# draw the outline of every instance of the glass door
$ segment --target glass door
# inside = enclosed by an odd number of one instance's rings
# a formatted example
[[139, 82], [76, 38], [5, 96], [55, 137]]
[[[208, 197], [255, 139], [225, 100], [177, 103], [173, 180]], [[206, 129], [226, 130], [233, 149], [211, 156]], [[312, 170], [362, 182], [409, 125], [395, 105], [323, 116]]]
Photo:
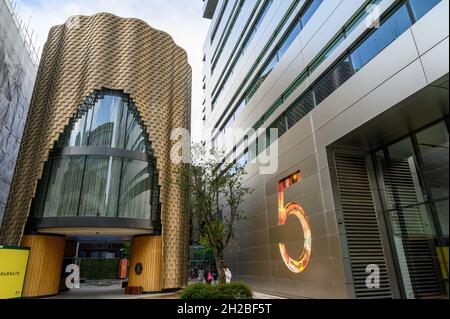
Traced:
[[448, 122], [442, 121], [421, 131], [414, 133], [398, 142], [379, 151], [374, 155], [378, 173], [378, 181], [383, 197], [385, 219], [390, 233], [390, 241], [399, 275], [399, 280], [406, 298], [432, 298], [448, 296], [448, 266], [449, 190], [448, 174], [449, 170], [449, 145]]

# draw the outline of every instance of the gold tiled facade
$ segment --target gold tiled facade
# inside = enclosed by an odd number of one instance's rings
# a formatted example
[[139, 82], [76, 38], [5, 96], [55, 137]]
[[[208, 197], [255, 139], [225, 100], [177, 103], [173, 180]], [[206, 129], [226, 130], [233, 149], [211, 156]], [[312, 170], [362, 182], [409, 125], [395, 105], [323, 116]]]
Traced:
[[187, 203], [185, 194], [173, 183], [174, 164], [170, 161], [170, 151], [174, 141], [169, 140], [171, 131], [176, 128], [190, 128], [191, 100], [191, 71], [185, 51], [176, 45], [168, 34], [154, 29], [142, 21], [135, 19], [123, 19], [110, 14], [103, 13], [92, 16], [71, 18], [71, 23], [52, 27], [43, 54], [9, 199], [0, 235], [0, 244], [18, 245], [21, 241], [32, 201], [50, 151], [76, 113], [85, 98], [94, 91], [104, 88], [123, 91], [133, 99], [144, 122], [157, 162], [160, 175], [159, 182], [161, 189], [161, 209], [163, 248], [163, 289], [182, 287], [187, 277], [188, 236]]

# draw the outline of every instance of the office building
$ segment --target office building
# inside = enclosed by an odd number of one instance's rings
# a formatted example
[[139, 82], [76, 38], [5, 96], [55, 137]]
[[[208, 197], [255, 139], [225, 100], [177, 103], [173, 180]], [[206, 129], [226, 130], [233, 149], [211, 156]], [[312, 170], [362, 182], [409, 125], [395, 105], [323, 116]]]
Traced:
[[[235, 160], [247, 167], [246, 185], [255, 190], [241, 206], [249, 220], [238, 223], [236, 238], [226, 250], [224, 257], [236, 280], [243, 280], [259, 291], [291, 297], [320, 298], [448, 298], [449, 156], [449, 106], [448, 83], [449, 61], [449, 0], [282, 0], [212, 0], [205, 2], [204, 18], [213, 19], [204, 46], [204, 94], [203, 116], [205, 127], [213, 131], [207, 141], [219, 148], [225, 148], [225, 160]], [[274, 173], [261, 170], [261, 159], [271, 150], [271, 161], [277, 165]], [[278, 129], [276, 139], [270, 138], [270, 129]]]

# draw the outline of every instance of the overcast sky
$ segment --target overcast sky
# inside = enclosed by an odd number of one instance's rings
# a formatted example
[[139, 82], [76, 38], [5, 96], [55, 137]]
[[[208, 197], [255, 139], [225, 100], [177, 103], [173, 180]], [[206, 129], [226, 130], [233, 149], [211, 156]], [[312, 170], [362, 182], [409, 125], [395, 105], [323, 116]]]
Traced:
[[193, 70], [193, 96], [192, 100], [193, 120], [193, 138], [197, 140], [200, 133], [201, 122], [202, 84], [202, 70], [203, 66], [202, 57], [203, 44], [209, 27], [210, 21], [202, 18], [203, 0], [64, 0], [11, 0], [12, 4], [16, 3], [16, 10], [27, 25], [30, 19], [30, 28], [37, 34], [36, 45], [42, 48], [47, 38], [50, 28], [55, 25], [64, 23], [68, 17], [76, 14], [89, 15], [101, 12], [108, 12], [123, 17], [141, 18], [154, 28], [168, 32], [174, 39], [177, 44], [187, 51], [189, 58], [189, 62]]

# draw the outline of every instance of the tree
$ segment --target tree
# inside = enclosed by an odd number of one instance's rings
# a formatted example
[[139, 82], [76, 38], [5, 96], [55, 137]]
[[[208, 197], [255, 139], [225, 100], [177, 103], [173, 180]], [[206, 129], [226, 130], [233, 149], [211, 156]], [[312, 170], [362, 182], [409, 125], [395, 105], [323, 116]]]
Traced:
[[198, 145], [193, 145], [191, 155], [191, 164], [180, 166], [178, 173], [178, 183], [187, 191], [191, 194], [191, 218], [195, 219], [200, 226], [201, 238], [201, 243], [211, 249], [214, 255], [220, 283], [225, 283], [226, 279], [224, 269], [223, 252], [235, 234], [235, 227], [238, 222], [245, 219], [245, 213], [240, 208], [245, 198], [252, 190], [244, 186], [243, 181], [246, 172], [243, 166], [239, 163], [224, 163], [218, 159], [221, 158], [213, 151], [208, 151], [206, 146]]

